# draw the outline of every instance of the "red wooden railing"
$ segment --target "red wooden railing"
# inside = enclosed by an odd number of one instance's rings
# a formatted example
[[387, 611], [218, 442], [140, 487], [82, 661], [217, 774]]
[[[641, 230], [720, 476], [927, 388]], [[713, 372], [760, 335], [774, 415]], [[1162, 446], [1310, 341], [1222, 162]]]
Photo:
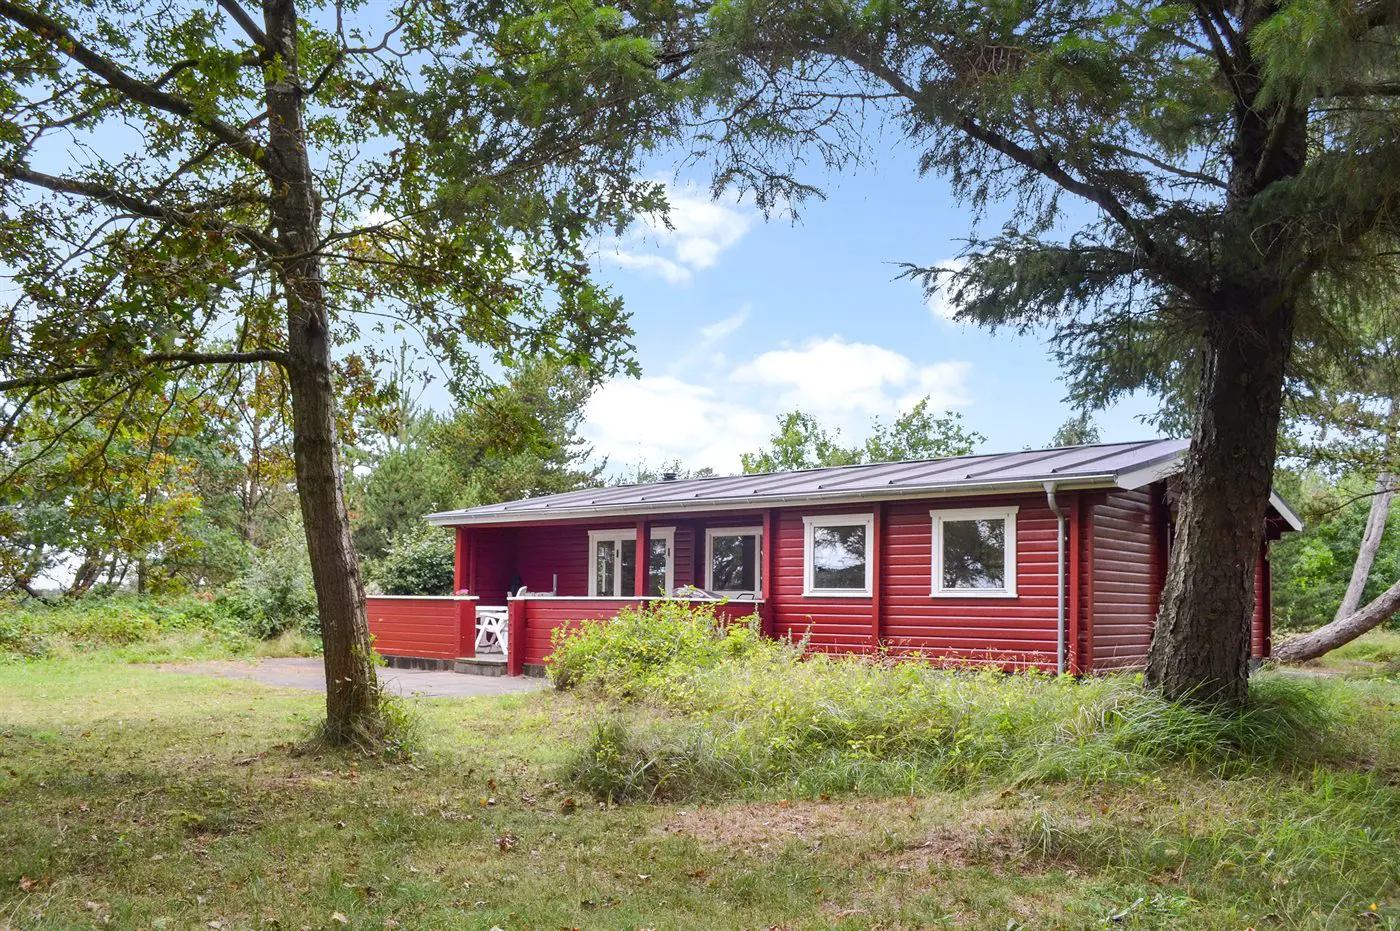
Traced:
[[454, 659], [473, 656], [476, 630], [475, 609], [477, 600], [475, 596], [375, 596], [367, 596], [367, 616], [376, 651], [383, 655], [435, 659]]

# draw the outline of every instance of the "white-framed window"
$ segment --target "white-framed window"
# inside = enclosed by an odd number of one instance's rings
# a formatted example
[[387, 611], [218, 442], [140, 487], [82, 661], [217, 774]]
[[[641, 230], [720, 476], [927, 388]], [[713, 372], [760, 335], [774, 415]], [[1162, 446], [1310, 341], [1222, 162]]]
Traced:
[[709, 591], [730, 596], [747, 595], [756, 598], [762, 598], [761, 563], [762, 532], [760, 527], [706, 528], [705, 588]]
[[1016, 524], [1018, 507], [932, 510], [932, 596], [937, 597], [1016, 597]]
[[873, 513], [804, 516], [804, 596], [870, 597], [872, 592], [871, 578], [873, 563]]
[[[589, 531], [589, 597], [636, 597], [636, 528]], [[643, 594], [657, 596], [668, 595], [674, 585], [674, 527], [656, 527], [649, 530], [648, 591]]]

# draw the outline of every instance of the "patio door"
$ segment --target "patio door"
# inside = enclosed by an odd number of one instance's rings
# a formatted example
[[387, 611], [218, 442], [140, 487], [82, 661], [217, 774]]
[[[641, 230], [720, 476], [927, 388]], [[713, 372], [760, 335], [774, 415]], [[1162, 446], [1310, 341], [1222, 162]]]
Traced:
[[[591, 531], [589, 535], [590, 560], [589, 597], [636, 597], [636, 531], [629, 529]], [[650, 552], [648, 556], [648, 590], [645, 595], [662, 596], [670, 592], [674, 583], [674, 527], [652, 528], [650, 535]]]

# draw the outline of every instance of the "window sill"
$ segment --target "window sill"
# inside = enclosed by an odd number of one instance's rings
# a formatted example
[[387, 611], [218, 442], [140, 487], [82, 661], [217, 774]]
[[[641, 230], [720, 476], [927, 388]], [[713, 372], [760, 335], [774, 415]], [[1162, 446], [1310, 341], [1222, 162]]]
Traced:
[[869, 599], [873, 597], [871, 591], [825, 590], [804, 590], [802, 596], [808, 598], [838, 598]]
[[1014, 600], [1020, 596], [1014, 591], [970, 590], [966, 591], [932, 591], [929, 597], [937, 599], [991, 599]]

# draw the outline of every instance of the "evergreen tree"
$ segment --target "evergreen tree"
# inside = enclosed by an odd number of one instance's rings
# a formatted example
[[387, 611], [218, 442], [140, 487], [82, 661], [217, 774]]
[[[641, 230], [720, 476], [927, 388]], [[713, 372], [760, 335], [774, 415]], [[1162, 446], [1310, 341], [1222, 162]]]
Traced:
[[962, 320], [1026, 331], [1048, 328], [1078, 395], [1106, 401], [1132, 390], [1188, 386], [1191, 428], [1176, 539], [1146, 673], [1147, 682], [1171, 697], [1239, 705], [1246, 696], [1254, 572], [1274, 465], [1284, 388], [1302, 344], [1317, 358], [1349, 342], [1357, 309], [1395, 287], [1394, 239], [1400, 225], [1399, 6], [1389, 0], [1182, 2], [1131, 6], [1068, 0], [1031, 4], [902, 0], [806, 2], [733, 0], [712, 7], [696, 28], [706, 30], [697, 58], [729, 95], [703, 146], [720, 161], [717, 183], [748, 186], [763, 207], [791, 203], [812, 190], [796, 173], [813, 156], [838, 169], [867, 154], [865, 119], [881, 113], [921, 151], [921, 170], [943, 174], [977, 213], [997, 198], [1016, 204], [1015, 224], [970, 243], [963, 271], [910, 267], [930, 287], [951, 286]]

